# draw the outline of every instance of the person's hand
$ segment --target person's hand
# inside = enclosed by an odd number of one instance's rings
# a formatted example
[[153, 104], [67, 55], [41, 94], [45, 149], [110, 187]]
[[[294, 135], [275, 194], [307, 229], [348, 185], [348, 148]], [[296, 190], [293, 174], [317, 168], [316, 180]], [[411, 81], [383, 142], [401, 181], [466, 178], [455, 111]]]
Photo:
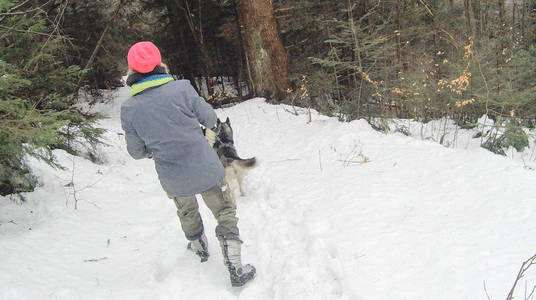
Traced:
[[215, 144], [216, 140], [216, 134], [212, 129], [206, 128], [205, 135], [205, 137], [210, 146], [213, 146]]

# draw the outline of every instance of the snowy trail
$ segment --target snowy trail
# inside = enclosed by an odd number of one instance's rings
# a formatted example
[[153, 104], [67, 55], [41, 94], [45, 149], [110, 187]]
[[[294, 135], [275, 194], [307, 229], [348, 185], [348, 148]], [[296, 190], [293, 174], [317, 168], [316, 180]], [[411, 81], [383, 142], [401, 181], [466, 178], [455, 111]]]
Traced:
[[[219, 118], [231, 117], [238, 153], [243, 157], [257, 156], [261, 161], [259, 167], [249, 172], [246, 178], [246, 197], [237, 197], [243, 248], [243, 260], [254, 264], [258, 270], [257, 278], [244, 288], [235, 289], [230, 286], [213, 229], [216, 223], [204, 205], [200, 204], [212, 257], [202, 265], [185, 249], [186, 241], [180, 229], [172, 201], [168, 200], [158, 183], [152, 160], [133, 161], [126, 152], [119, 120], [119, 106], [129, 92], [122, 88], [113, 103], [102, 107], [110, 118], [102, 120], [108, 146], [101, 149], [107, 164], [97, 165], [80, 158], [75, 159], [75, 186], [78, 190], [79, 210], [73, 210], [71, 188], [65, 186], [71, 179], [72, 157], [61, 151], [55, 153], [68, 170], [52, 170], [40, 162], [30, 162], [45, 185], [27, 195], [28, 202], [19, 205], [0, 197], [0, 299], [377, 299], [487, 299], [483, 286], [484, 281], [491, 299], [505, 299], [522, 261], [536, 253], [536, 172], [524, 169], [521, 162], [489, 153], [482, 149], [449, 149], [437, 144], [397, 134], [384, 135], [374, 131], [363, 121], [341, 123], [332, 118], [313, 114], [313, 123], [307, 124], [307, 115], [294, 116], [282, 106], [272, 106], [257, 98], [218, 112]], [[536, 269], [527, 276], [528, 283], [536, 283]]]

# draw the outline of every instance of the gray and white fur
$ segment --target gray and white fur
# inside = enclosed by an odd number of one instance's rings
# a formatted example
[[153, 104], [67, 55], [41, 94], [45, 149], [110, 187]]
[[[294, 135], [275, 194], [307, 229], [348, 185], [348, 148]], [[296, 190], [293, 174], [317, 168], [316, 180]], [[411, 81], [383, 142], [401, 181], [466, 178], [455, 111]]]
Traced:
[[236, 149], [234, 145], [233, 132], [229, 118], [227, 118], [225, 122], [221, 122], [219, 118], [217, 121], [217, 125], [215, 130], [216, 136], [215, 143], [212, 145], [225, 169], [226, 173], [225, 179], [228, 187], [234, 178], [237, 180], [241, 196], [245, 195], [243, 188], [243, 181], [246, 171], [256, 167], [258, 163], [257, 159], [255, 157], [247, 159], [243, 159], [238, 156]]

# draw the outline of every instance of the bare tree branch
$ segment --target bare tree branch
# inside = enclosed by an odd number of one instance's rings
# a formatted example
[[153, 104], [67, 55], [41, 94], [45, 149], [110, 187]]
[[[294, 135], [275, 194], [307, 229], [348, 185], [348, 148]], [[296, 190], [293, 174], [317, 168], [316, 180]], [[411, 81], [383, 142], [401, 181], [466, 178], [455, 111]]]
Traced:
[[[518, 283], [523, 277], [527, 271], [531, 266], [536, 264], [536, 254], [523, 263], [519, 271], [515, 281], [506, 299], [507, 300], [513, 300], [513, 295], [515, 290]], [[534, 292], [534, 288], [529, 297], [530, 298], [526, 298], [526, 300], [531, 298]]]
[[29, 2], [29, 0], [27, 0], [16, 6], [4, 13], [0, 13], [0, 16], [4, 16], [0, 19], [0, 22], [4, 21], [4, 19], [8, 16], [18, 15], [22, 15], [39, 10], [41, 10], [47, 5], [53, 1], [51, 0], [47, 1], [47, 2], [40, 6], [26, 11], [20, 12], [15, 12], [15, 10], [21, 7], [25, 4]]
[[485, 280], [483, 283], [485, 294], [486, 292], [486, 296], [488, 300], [492, 300], [491, 299], [487, 290], [486, 284]]
[[[7, 14], [12, 12], [21, 7], [30, 1], [31, 0], [27, 0], [23, 2], [18, 5], [15, 6], [11, 8], [5, 13], [3, 14]], [[2, 18], [2, 20], [0, 20], [1, 21], [5, 18]]]
[[10, 30], [8, 31], [13, 31], [23, 33], [31, 33], [45, 36], [50, 37], [51, 35], [52, 34], [40, 32], [34, 31], [27, 29], [29, 30], [24, 30], [14, 29], [14, 27], [10, 27], [2, 25], [0, 25], [0, 28], [4, 28]]

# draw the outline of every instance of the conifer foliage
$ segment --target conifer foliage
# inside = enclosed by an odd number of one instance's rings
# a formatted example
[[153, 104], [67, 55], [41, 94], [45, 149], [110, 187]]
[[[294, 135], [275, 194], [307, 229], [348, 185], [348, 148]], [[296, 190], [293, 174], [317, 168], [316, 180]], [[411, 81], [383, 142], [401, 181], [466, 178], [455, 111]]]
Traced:
[[84, 140], [95, 146], [102, 131], [93, 126], [98, 117], [79, 110], [79, 88], [89, 91], [97, 97], [102, 89], [112, 89], [122, 85], [121, 78], [127, 69], [125, 56], [130, 45], [141, 40], [151, 40], [157, 44], [173, 76], [190, 80], [199, 93], [216, 106], [257, 96], [272, 96], [274, 100], [318, 109], [325, 114], [337, 116], [342, 120], [365, 118], [371, 123], [391, 117], [413, 119], [424, 122], [434, 119], [454, 120], [459, 126], [475, 127], [483, 115], [495, 122], [481, 130], [482, 146], [501, 155], [509, 145], [520, 151], [529, 145], [524, 127], [534, 127], [536, 122], [536, 6], [533, 1], [477, 0], [450, 1], [430, 0], [277, 0], [114, 0], [92, 1], [66, 0], [0, 0], [0, 195], [29, 190], [36, 184], [23, 162], [26, 154], [37, 156], [53, 164], [50, 150], [60, 147], [76, 155], [73, 140]]
[[77, 106], [77, 84], [81, 74], [81, 67], [72, 62], [72, 54], [78, 40], [66, 35], [62, 26], [70, 1], [12, 1], [0, 0], [0, 195], [32, 190], [36, 182], [24, 162], [25, 155], [31, 155], [42, 159], [51, 164], [56, 165], [50, 151], [55, 148], [62, 148], [75, 153], [71, 145], [72, 140], [82, 138], [93, 144], [97, 143], [102, 130], [94, 127], [95, 116], [84, 114]]
[[535, 72], [536, 68], [535, 49], [536, 10], [533, 1], [475, 0], [453, 1], [421, 0], [396, 0], [392, 1], [360, 0], [328, 1], [310, 0], [288, 1], [283, 0], [276, 3], [276, 12], [284, 41], [289, 51], [290, 73], [296, 89], [289, 91], [291, 101], [301, 98], [305, 76], [308, 95], [301, 105], [313, 105], [325, 113], [339, 116], [343, 120], [366, 118], [372, 123], [374, 119], [395, 117], [413, 119], [425, 122], [434, 119], [444, 118], [454, 120], [459, 126], [476, 127], [478, 119], [484, 115], [494, 120], [496, 126], [483, 128], [484, 146], [492, 144], [500, 148], [511, 146], [519, 150], [525, 149], [526, 139], [522, 126], [534, 127], [536, 116]]
[[312, 99], [321, 104], [331, 104], [329, 111], [342, 113], [345, 119], [380, 116], [393, 116], [423, 120], [445, 117], [451, 117], [464, 124], [486, 114], [493, 118], [518, 116], [526, 120], [535, 118], [534, 73], [535, 10], [530, 1], [489, 0], [441, 1], [431, 0], [359, 1], [355, 0], [333, 1], [303, 0], [295, 1], [277, 1], [277, 12], [283, 38], [288, 48], [296, 86], [301, 85], [301, 76], [307, 76]]

